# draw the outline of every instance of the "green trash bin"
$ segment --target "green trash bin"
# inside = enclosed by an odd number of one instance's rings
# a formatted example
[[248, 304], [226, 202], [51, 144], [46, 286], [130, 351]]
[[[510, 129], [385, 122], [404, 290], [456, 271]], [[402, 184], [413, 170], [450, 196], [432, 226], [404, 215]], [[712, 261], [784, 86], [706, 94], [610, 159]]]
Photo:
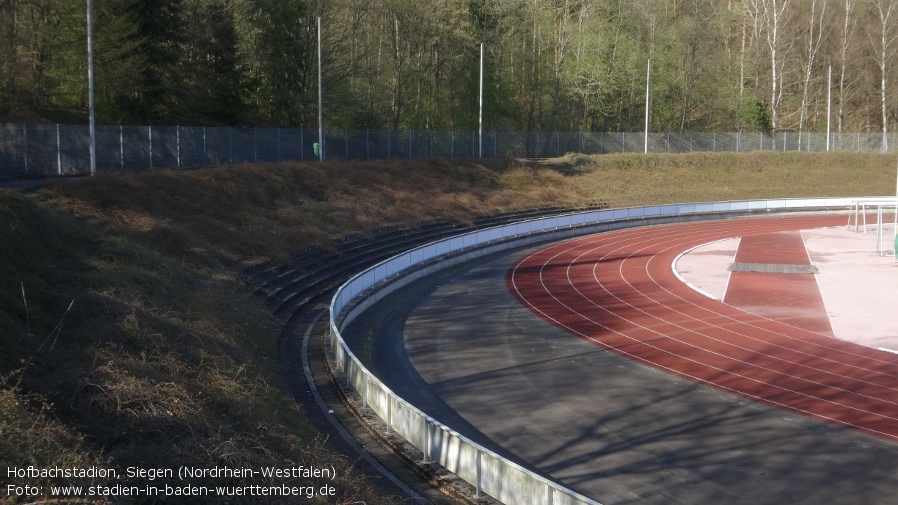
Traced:
[[319, 143], [313, 143], [313, 155], [316, 157], [320, 157], [320, 147]]

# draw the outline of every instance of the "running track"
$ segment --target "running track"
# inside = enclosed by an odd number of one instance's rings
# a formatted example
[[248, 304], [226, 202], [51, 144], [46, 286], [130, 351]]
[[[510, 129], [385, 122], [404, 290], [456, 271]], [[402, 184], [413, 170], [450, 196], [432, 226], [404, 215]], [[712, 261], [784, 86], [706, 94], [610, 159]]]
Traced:
[[717, 221], [626, 229], [558, 243], [525, 257], [513, 266], [506, 279], [509, 290], [523, 305], [545, 320], [585, 340], [636, 361], [712, 387], [790, 411], [898, 442], [898, 356], [839, 340], [811, 330], [759, 316], [705, 297], [678, 280], [671, 267], [678, 255], [694, 247], [717, 240], [813, 228], [844, 225], [844, 216], [810, 216]]

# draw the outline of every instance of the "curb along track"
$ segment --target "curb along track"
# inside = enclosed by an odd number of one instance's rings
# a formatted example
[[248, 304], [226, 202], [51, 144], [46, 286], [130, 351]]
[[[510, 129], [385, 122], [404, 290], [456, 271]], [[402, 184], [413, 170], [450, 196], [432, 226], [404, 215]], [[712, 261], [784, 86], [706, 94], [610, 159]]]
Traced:
[[[589, 211], [573, 215], [574, 209], [546, 209], [531, 212], [498, 214], [479, 220], [472, 226], [463, 226], [457, 223], [427, 223], [416, 229], [389, 228], [366, 235], [355, 235], [336, 244], [337, 250], [309, 249], [298, 255], [292, 266], [264, 265], [246, 272], [242, 280], [257, 287], [257, 294], [286, 322], [279, 341], [279, 361], [289, 389], [301, 406], [308, 405], [302, 393], [303, 384], [296, 378], [303, 373], [293, 363], [298, 355], [295, 334], [306, 324], [309, 332], [321, 335], [329, 331], [338, 338], [343, 312], [357, 314], [377, 298], [368, 301], [367, 288], [378, 289], [370, 281], [391, 282], [388, 277], [400, 264], [406, 264], [409, 254], [405, 252], [423, 244], [439, 243], [449, 245], [442, 256], [432, 257], [434, 250], [445, 251], [442, 246], [426, 245], [425, 261], [411, 259], [414, 266], [432, 265], [418, 272], [423, 275], [461, 250], [470, 247], [469, 240], [455, 238], [476, 230], [475, 243], [484, 245], [528, 237], [524, 242], [537, 243], [583, 234], [643, 225], [813, 211], [844, 210], [844, 199], [806, 199], [697, 203], [623, 209]], [[477, 493], [467, 484], [428, 461], [433, 437], [456, 436], [438, 421], [427, 418], [425, 422], [426, 442], [416, 441], [417, 449], [409, 443], [396, 442], [391, 448], [393, 454], [413, 463], [416, 470], [432, 483], [449, 492], [483, 504], [483, 495], [480, 491], [480, 448], [476, 448]], [[389, 399], [386, 414], [374, 412], [385, 407], [380, 405], [372, 410], [367, 403], [369, 382], [356, 383], [358, 368], [341, 377], [339, 369], [350, 370], [345, 344], [334, 345], [339, 357], [337, 367], [328, 367], [324, 376], [345, 404], [350, 405], [349, 413], [367, 424], [370, 434], [392, 432], [392, 420], [371, 428], [380, 418], [391, 419]], [[545, 503], [553, 503], [553, 495], [560, 493], [561, 503], [597, 503], [592, 500], [567, 491], [531, 472], [506, 466], [513, 472], [524, 471], [543, 486], [537, 494], [547, 494]], [[324, 309], [322, 304], [343, 285], [331, 308], [330, 330], [323, 326], [311, 327]], [[353, 275], [389, 258], [390, 267], [379, 266], [358, 278]], [[505, 228], [512, 234], [476, 231], [480, 228], [497, 228], [513, 223]], [[511, 501], [532, 497], [527, 484]], [[377, 435], [382, 441], [395, 442], [394, 437]], [[392, 289], [399, 289], [406, 283], [398, 282]], [[355, 391], [358, 387], [363, 391], [361, 400]], [[352, 300], [365, 301], [354, 308]], [[466, 480], [473, 483], [473, 475], [467, 475]], [[318, 351], [323, 353], [323, 345], [318, 345]]]
[[413, 228], [395, 226], [351, 235], [323, 247], [310, 247], [296, 253], [289, 264], [265, 263], [245, 270], [240, 277], [243, 282], [256, 288], [255, 295], [284, 322], [278, 341], [278, 360], [285, 386], [317, 429], [340, 436], [333, 438], [341, 451], [351, 454], [355, 452], [369, 464], [369, 472], [375, 479], [392, 481], [383, 489], [398, 490], [415, 497], [417, 503], [452, 503], [459, 499], [471, 503], [490, 503], [482, 497], [476, 497], [473, 487], [432, 463], [422, 463], [415, 453], [419, 452], [397, 436], [383, 436], [385, 430], [376, 416], [366, 413], [354, 390], [332, 372], [333, 358], [326, 355], [323, 336], [327, 331], [325, 310], [337, 288], [358, 272], [411, 248], [464, 233], [526, 220], [600, 208], [596, 207], [580, 209], [550, 207], [524, 211], [495, 213], [478, 217], [470, 224], [453, 221], [430, 221]]

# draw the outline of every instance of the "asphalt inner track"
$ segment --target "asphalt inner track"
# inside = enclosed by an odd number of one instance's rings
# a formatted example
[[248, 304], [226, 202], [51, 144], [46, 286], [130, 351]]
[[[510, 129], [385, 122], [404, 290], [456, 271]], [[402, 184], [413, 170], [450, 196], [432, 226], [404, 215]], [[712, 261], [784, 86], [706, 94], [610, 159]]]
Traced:
[[[745, 313], [700, 295], [677, 280], [669, 268], [678, 251], [723, 238], [842, 223], [840, 218], [815, 217], [725, 221], [652, 227], [611, 232], [524, 252], [522, 264], [515, 253], [470, 264], [467, 270], [413, 284], [382, 303], [343, 334], [369, 344], [369, 365], [396, 391], [439, 419], [461, 420], [460, 432], [502, 447], [521, 462], [607, 504], [634, 503], [881, 503], [893, 500], [898, 481], [894, 471], [898, 444], [844, 426], [858, 426], [858, 419], [822, 422], [757, 403], [779, 406], [792, 397], [807, 400], [788, 410], [806, 414], [812, 404], [810, 392], [820, 393], [828, 402], [839, 403], [843, 395], [860, 396], [838, 385], [822, 388], [823, 380], [850, 378], [864, 390], [880, 393], [889, 390], [884, 380], [895, 365], [885, 353], [842, 344], [805, 330], [753, 315], [746, 326]], [[780, 383], [772, 397], [764, 399], [764, 387], [740, 377], [750, 372]], [[523, 308], [508, 290], [525, 292], [541, 317]], [[675, 371], [669, 356], [699, 356], [685, 359], [686, 371]], [[791, 377], [798, 374], [805, 376], [796, 394]], [[505, 277], [513, 264], [524, 277]], [[576, 307], [576, 311], [562, 311], [547, 307]], [[564, 298], [549, 286], [569, 291]], [[774, 369], [782, 363], [788, 368], [787, 374]], [[856, 407], [842, 406], [858, 418]], [[698, 337], [710, 352], [694, 344]], [[624, 337], [631, 332], [646, 340]]]

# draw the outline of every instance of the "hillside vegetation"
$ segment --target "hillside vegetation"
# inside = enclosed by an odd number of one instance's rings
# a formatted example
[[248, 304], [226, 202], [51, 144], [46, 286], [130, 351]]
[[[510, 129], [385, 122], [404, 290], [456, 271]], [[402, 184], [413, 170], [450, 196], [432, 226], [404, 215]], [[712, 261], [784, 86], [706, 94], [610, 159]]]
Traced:
[[[44, 487], [41, 496], [8, 496], [4, 484], [0, 502], [68, 502], [49, 495], [49, 485], [147, 485], [147, 477], [123, 475], [128, 466], [159, 469], [193, 466], [333, 468], [337, 478], [192, 478], [189, 484], [228, 483], [235, 485], [333, 485], [336, 495], [316, 498], [321, 503], [399, 503], [403, 497], [385, 496], [352, 471], [353, 459], [334, 452], [282, 389], [276, 358], [276, 338], [281, 325], [237, 278], [244, 268], [267, 261], [288, 263], [293, 252], [310, 245], [326, 245], [339, 236], [397, 224], [412, 227], [427, 219], [467, 220], [492, 211], [554, 206], [578, 207], [599, 203], [613, 207], [657, 203], [799, 196], [842, 196], [892, 193], [895, 188], [895, 160], [891, 156], [861, 154], [763, 154], [571, 156], [543, 163], [425, 160], [402, 162], [288, 164], [100, 174], [87, 182], [51, 185], [30, 193], [0, 189], [0, 415], [0, 468], [115, 468], [120, 476], [6, 478], [3, 483]], [[147, 497], [105, 497], [109, 503], [153, 502]], [[258, 503], [259, 497], [236, 497], [230, 503]]]

